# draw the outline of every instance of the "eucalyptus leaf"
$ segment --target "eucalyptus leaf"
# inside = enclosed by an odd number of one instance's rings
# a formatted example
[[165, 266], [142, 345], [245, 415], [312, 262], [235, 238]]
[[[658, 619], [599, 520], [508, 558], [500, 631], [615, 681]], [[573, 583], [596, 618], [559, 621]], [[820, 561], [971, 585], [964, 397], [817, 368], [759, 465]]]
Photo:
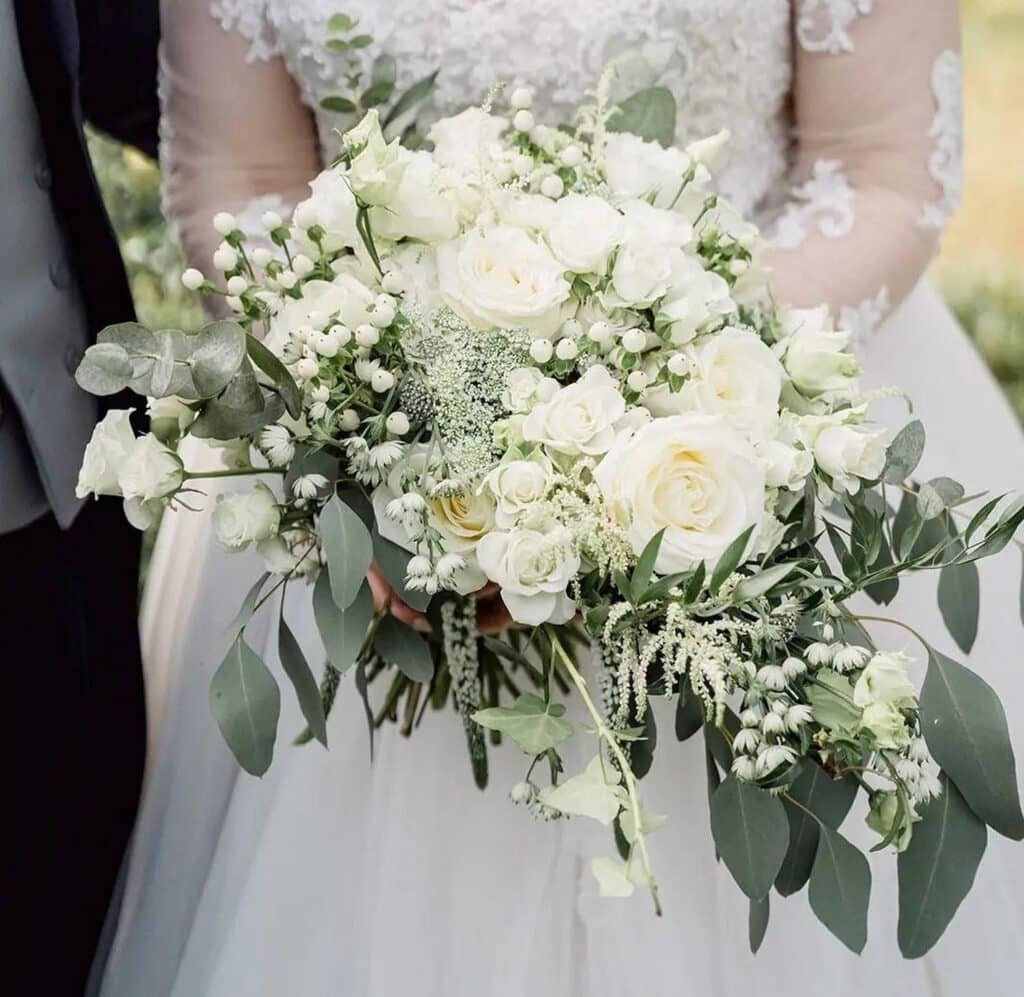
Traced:
[[767, 896], [785, 858], [789, 838], [787, 818], [782, 803], [767, 792], [730, 774], [715, 792], [711, 800], [711, 826], [717, 850], [740, 888], [751, 899], [760, 900]]
[[608, 129], [615, 132], [627, 132], [638, 136], [646, 141], [657, 142], [666, 148], [672, 146], [675, 140], [677, 108], [676, 101], [671, 91], [664, 87], [654, 86], [639, 91], [621, 102], [616, 113], [608, 122]]
[[137, 356], [133, 361], [135, 369], [130, 387], [135, 392], [152, 397], [165, 397], [176, 396], [188, 401], [198, 400], [200, 395], [195, 386], [190, 361], [199, 336], [176, 329], [161, 329], [151, 332], [153, 345], [151, 356]]
[[376, 57], [373, 63], [371, 71], [371, 77], [375, 83], [385, 82], [394, 84], [397, 76], [397, 63], [393, 56], [383, 53]]
[[157, 350], [155, 359], [149, 372], [149, 383], [148, 394], [154, 398], [163, 398], [169, 394], [174, 377], [176, 364], [176, 352], [174, 340], [166, 330], [155, 335]]
[[124, 390], [133, 376], [133, 365], [125, 348], [115, 342], [93, 344], [87, 349], [75, 373], [75, 379], [78, 385], [89, 393], [100, 396], [108, 396]]
[[675, 717], [675, 733], [678, 741], [685, 741], [695, 734], [703, 726], [705, 719], [703, 705], [698, 695], [686, 684], [681, 684], [678, 696]]
[[434, 663], [425, 639], [410, 627], [393, 616], [388, 615], [382, 619], [375, 636], [374, 643], [375, 650], [386, 661], [398, 667], [410, 680], [427, 684], [432, 679], [434, 671]]
[[330, 112], [337, 113], [354, 113], [357, 109], [357, 105], [351, 100], [347, 98], [335, 95], [331, 95], [321, 99], [320, 104], [321, 108]]
[[573, 732], [572, 725], [564, 719], [565, 707], [558, 703], [546, 703], [534, 694], [524, 694], [510, 707], [493, 707], [476, 712], [471, 718], [479, 725], [508, 735], [528, 755], [540, 755], [570, 737]]
[[973, 884], [976, 872], [987, 845], [987, 831], [985, 825], [968, 806], [955, 785], [943, 776], [944, 792], [926, 806], [914, 826], [910, 844], [898, 857], [899, 905], [898, 940], [901, 952], [907, 958], [917, 958], [927, 953], [941, 936]]
[[253, 614], [263, 587], [270, 577], [270, 572], [263, 572], [248, 591], [236, 615], [227, 628], [227, 632], [232, 640], [247, 626]]
[[279, 358], [261, 342], [250, 334], [246, 335], [246, 349], [252, 362], [269, 377], [278, 390], [290, 416], [295, 419], [301, 418], [302, 410], [302, 401], [301, 394], [291, 374]]
[[197, 390], [202, 397], [212, 398], [224, 389], [238, 373], [246, 354], [246, 333], [238, 323], [228, 320], [209, 323], [198, 334], [191, 358], [192, 377]]
[[388, 138], [401, 133], [412, 124], [418, 111], [435, 89], [438, 72], [434, 71], [428, 75], [419, 79], [400, 95], [383, 119], [383, 125]]
[[749, 900], [748, 927], [748, 939], [751, 952], [755, 955], [761, 946], [768, 926], [770, 913], [770, 897], [766, 896], [762, 900]]
[[978, 569], [974, 561], [961, 564], [946, 564], [941, 568], [937, 593], [939, 607], [947, 628], [961, 650], [966, 654], [970, 653], [978, 633], [980, 609], [980, 583]]
[[338, 672], [344, 672], [355, 662], [374, 616], [372, 593], [368, 583], [364, 583], [353, 603], [344, 611], [340, 610], [334, 601], [327, 572], [322, 571], [314, 587], [313, 598], [314, 618], [330, 662]]
[[235, 640], [213, 677], [210, 689], [210, 707], [225, 739], [241, 767], [252, 775], [261, 776], [267, 771], [272, 761], [280, 708], [280, 693], [276, 682], [265, 664], [244, 641], [240, 634]]
[[110, 325], [104, 328], [97, 336], [97, 342], [102, 344], [111, 343], [121, 346], [130, 355], [137, 355], [142, 354], [155, 355], [157, 347], [153, 333], [147, 328], [136, 322], [127, 322]]
[[655, 717], [650, 703], [648, 703], [644, 718], [643, 736], [632, 743], [630, 747], [630, 763], [636, 778], [641, 779], [650, 771], [657, 742], [657, 730]]
[[361, 107], [370, 108], [378, 106], [386, 101], [391, 97], [394, 90], [394, 83], [387, 81], [379, 81], [372, 84], [363, 92], [360, 98]]
[[939, 765], [956, 785], [975, 814], [999, 833], [1016, 840], [1024, 839], [1024, 823], [1018, 793], [1014, 754], [1010, 741], [1004, 709], [996, 693], [981, 677], [933, 648], [929, 648], [929, 664], [920, 697], [921, 728], [929, 749]]
[[269, 423], [277, 421], [284, 413], [284, 403], [279, 396], [261, 389], [250, 364], [245, 360], [240, 369], [220, 395], [206, 402], [190, 430], [190, 434], [198, 438], [228, 440], [253, 433]]
[[354, 511], [335, 494], [322, 509], [319, 524], [333, 598], [339, 609], [346, 610], [353, 602], [360, 591], [373, 558], [373, 548], [369, 531]]
[[819, 842], [810, 878], [809, 899], [811, 907], [818, 919], [844, 944], [858, 955], [863, 950], [867, 937], [867, 918], [871, 885], [871, 874], [868, 862], [864, 855], [837, 831], [824, 825], [819, 828]]
[[913, 472], [919, 463], [925, 447], [926, 437], [924, 426], [919, 420], [914, 420], [903, 427], [893, 440], [888, 448], [885, 468], [883, 474], [883, 480], [890, 484], [900, 484]]
[[326, 748], [327, 746], [326, 718], [319, 686], [295, 637], [285, 621], [282, 613], [279, 623], [278, 642], [279, 660], [294, 689], [300, 709], [312, 735]]

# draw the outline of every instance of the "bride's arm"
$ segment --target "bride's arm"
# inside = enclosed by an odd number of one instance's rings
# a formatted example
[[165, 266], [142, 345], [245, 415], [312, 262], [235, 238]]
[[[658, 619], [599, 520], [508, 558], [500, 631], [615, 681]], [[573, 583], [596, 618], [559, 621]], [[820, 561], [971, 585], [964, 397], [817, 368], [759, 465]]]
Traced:
[[225, 14], [215, 18], [212, 0], [162, 0], [161, 88], [164, 102], [161, 138], [165, 213], [178, 229], [188, 262], [212, 276], [211, 256], [219, 240], [210, 223], [216, 211], [242, 212], [266, 198], [280, 198], [287, 211], [307, 194], [307, 183], [321, 169], [315, 123], [282, 59], [274, 54], [269, 28], [261, 23], [261, 2], [219, 5], [225, 9], [239, 8], [234, 21]]
[[882, 0], [865, 13], [853, 13], [858, 5], [811, 0], [794, 0], [796, 153], [791, 192], [775, 234], [778, 247], [771, 255], [779, 300], [799, 305], [827, 302], [855, 332], [867, 331], [911, 290], [936, 250], [939, 236], [957, 203], [961, 185], [961, 88], [957, 0]]

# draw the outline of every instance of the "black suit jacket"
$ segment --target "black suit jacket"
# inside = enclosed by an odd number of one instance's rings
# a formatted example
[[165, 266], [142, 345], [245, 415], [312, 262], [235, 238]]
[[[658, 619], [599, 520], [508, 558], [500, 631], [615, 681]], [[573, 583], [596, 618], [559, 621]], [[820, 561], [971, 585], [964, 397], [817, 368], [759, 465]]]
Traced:
[[85, 120], [155, 156], [159, 110], [156, 89], [159, 0], [14, 0], [22, 58], [37, 110], [52, 177], [51, 195], [84, 302], [92, 336], [107, 324], [130, 320], [134, 314], [130, 292], [115, 236], [106, 213], [87, 150], [83, 130]]

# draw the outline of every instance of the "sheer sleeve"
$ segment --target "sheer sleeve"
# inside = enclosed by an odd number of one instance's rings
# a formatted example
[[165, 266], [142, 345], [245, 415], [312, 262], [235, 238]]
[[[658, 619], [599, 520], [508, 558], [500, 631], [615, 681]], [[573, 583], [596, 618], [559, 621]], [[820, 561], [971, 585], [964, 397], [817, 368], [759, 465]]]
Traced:
[[214, 213], [223, 210], [259, 217], [259, 207], [273, 207], [285, 214], [306, 194], [306, 184], [320, 169], [318, 140], [312, 114], [302, 102], [298, 87], [275, 50], [260, 0], [162, 0], [161, 87], [164, 101], [161, 143], [165, 211], [178, 230], [188, 262], [212, 275], [211, 256], [219, 240], [210, 223]]
[[957, 204], [962, 180], [961, 81], [957, 0], [794, 0], [795, 54], [795, 156], [789, 196], [776, 226], [772, 256], [779, 300], [805, 307], [827, 301], [844, 324], [863, 335], [913, 288], [936, 249], [938, 237]]

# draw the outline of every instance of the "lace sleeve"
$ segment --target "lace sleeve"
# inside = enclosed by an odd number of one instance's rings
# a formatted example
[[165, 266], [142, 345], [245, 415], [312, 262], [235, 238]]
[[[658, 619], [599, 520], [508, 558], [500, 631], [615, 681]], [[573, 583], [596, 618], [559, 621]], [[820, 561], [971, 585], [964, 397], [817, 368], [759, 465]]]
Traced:
[[176, 226], [188, 261], [212, 276], [211, 257], [219, 239], [211, 225], [212, 214], [220, 210], [233, 211], [245, 227], [262, 206], [280, 210], [306, 196], [306, 184], [320, 169], [319, 150], [314, 122], [282, 60], [275, 55], [273, 40], [263, 15], [264, 0], [162, 0], [161, 90], [164, 104], [161, 137], [165, 213]]
[[958, 5], [955, 0], [794, 0], [796, 44], [794, 96], [796, 153], [790, 193], [776, 226], [772, 257], [780, 300], [804, 306], [828, 301], [844, 323], [859, 334], [868, 331], [913, 288], [935, 250], [938, 236], [957, 204], [961, 186], [961, 151], [962, 147]]

